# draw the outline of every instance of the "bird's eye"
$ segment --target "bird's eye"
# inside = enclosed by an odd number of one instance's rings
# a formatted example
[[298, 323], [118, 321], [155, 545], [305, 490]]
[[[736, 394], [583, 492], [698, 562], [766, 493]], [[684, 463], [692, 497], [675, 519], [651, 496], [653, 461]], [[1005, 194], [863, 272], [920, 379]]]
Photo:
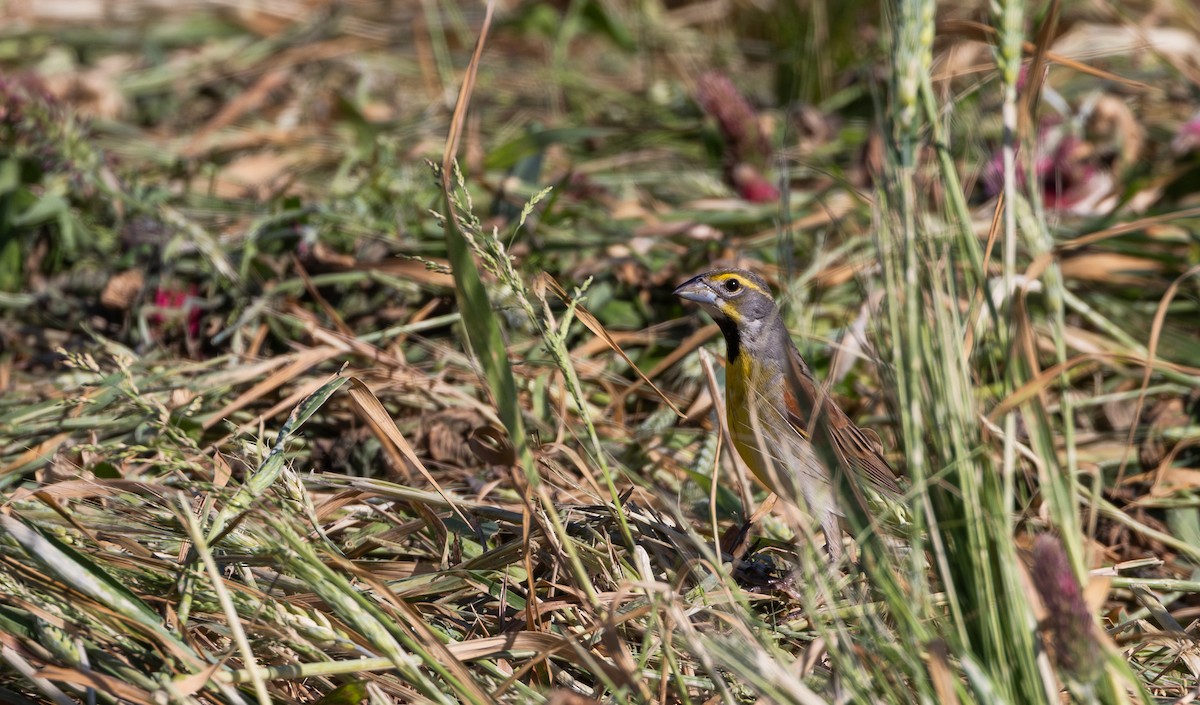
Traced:
[[724, 282], [724, 287], [728, 292], [732, 293], [737, 292], [740, 288], [740, 282], [736, 279], [729, 279]]

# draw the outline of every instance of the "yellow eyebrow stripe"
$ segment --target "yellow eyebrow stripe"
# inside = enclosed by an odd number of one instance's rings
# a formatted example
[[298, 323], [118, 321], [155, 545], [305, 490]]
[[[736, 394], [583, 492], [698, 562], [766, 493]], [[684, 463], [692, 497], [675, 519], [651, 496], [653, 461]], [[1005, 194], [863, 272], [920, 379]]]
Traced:
[[747, 278], [734, 273], [727, 272], [712, 276], [711, 280], [715, 282], [721, 282], [732, 278], [737, 280], [744, 286], [748, 288], [753, 289], [769, 297], [773, 296], [771, 292], [765, 290], [753, 281]]

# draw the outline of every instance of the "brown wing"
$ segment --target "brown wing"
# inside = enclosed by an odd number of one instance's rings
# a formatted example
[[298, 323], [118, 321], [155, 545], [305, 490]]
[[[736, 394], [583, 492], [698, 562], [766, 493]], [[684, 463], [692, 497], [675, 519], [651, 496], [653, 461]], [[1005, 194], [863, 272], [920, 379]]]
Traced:
[[857, 427], [849, 418], [817, 384], [796, 349], [792, 346], [787, 373], [788, 384], [784, 393], [791, 424], [803, 435], [817, 443], [825, 442], [847, 468], [883, 492], [895, 496], [902, 494], [895, 472], [882, 455], [878, 436]]

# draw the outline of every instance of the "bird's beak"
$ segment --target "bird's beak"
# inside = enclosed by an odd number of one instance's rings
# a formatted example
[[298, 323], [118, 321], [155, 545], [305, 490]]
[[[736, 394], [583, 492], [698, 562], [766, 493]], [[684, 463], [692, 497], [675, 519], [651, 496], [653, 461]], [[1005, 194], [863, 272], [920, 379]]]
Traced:
[[698, 276], [693, 278], [682, 284], [674, 290], [673, 294], [683, 299], [696, 302], [704, 306], [715, 306], [718, 299], [716, 293], [706, 281], [702, 277]]

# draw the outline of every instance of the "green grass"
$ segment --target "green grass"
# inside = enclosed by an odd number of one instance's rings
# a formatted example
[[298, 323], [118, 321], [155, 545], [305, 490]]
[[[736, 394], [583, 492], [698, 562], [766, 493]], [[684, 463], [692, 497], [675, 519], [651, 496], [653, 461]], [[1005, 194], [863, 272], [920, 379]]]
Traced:
[[[1194, 90], [1173, 45], [1124, 49], [1113, 33], [1137, 23], [1149, 42], [1170, 26], [1177, 41], [1200, 41], [1200, 16], [1187, 6], [998, 3], [970, 12], [925, 0], [788, 6], [580, 2], [559, 6], [529, 3], [496, 11], [477, 62], [471, 52], [486, 20], [477, 6], [354, 4], [311, 18], [194, 8], [138, 21], [15, 24], [0, 30], [0, 625], [0, 699], [22, 702], [572, 702], [987, 703], [1171, 703], [1193, 691], [1200, 675], [1191, 647], [1200, 563], [1195, 397], [1200, 375], [1195, 154], [1174, 139], [1194, 111]], [[736, 562], [719, 547], [767, 498], [729, 456], [709, 394], [721, 388], [718, 335], [669, 294], [678, 281], [717, 262], [754, 266], [775, 285], [801, 350], [858, 422], [879, 432], [908, 489], [902, 503], [877, 505], [886, 537], [859, 536], [859, 564], [830, 569], [804, 515], [782, 501], [761, 519]], [[753, 129], [728, 95], [723, 117], [701, 110], [696, 78], [712, 70], [728, 76], [756, 110]], [[748, 163], [787, 195], [781, 202], [749, 203], [730, 174]], [[1113, 199], [1102, 207], [1063, 207], [1062, 196], [1097, 174], [1109, 174]], [[1099, 55], [1061, 57], [1059, 35], [1087, 32]], [[1056, 174], [1029, 174], [1036, 146], [1061, 158]], [[777, 159], [763, 160], [753, 142], [761, 129]], [[1026, 95], [1047, 66], [1040, 101]]]

